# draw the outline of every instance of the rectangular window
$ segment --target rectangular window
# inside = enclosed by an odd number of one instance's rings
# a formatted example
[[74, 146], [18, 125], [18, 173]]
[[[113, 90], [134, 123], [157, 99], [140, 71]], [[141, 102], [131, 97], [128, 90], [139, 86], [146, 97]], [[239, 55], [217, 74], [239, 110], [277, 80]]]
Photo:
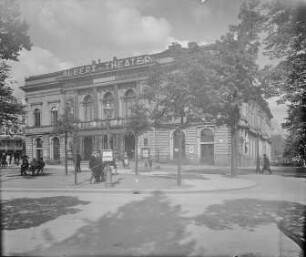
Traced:
[[41, 125], [41, 120], [40, 113], [38, 110], [36, 113], [35, 111], [34, 120], [35, 118], [35, 123], [34, 123], [36, 127], [42, 126]]
[[147, 147], [148, 145], [148, 138], [144, 138], [144, 146]]

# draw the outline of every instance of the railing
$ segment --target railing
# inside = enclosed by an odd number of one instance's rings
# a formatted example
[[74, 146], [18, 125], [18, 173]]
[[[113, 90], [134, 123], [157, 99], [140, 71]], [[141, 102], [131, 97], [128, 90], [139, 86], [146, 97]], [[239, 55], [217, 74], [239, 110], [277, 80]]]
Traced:
[[25, 134], [32, 134], [43, 133], [52, 132], [54, 130], [54, 126], [53, 126], [49, 125], [51, 126], [47, 126], [31, 127], [26, 127], [25, 130]]
[[[95, 121], [81, 122], [79, 123], [79, 127], [80, 129], [95, 128], [107, 128], [108, 121], [106, 120], [98, 120], [100, 121]], [[123, 126], [126, 124], [126, 120], [121, 118], [117, 118], [119, 119], [112, 119], [108, 122], [110, 122], [110, 127], [118, 127]]]

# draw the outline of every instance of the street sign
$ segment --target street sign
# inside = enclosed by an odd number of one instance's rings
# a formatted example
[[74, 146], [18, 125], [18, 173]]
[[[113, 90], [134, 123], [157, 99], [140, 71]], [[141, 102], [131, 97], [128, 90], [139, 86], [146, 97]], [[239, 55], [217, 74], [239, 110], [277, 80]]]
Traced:
[[104, 162], [108, 162], [113, 161], [113, 153], [112, 149], [103, 149], [102, 152], [102, 161]]

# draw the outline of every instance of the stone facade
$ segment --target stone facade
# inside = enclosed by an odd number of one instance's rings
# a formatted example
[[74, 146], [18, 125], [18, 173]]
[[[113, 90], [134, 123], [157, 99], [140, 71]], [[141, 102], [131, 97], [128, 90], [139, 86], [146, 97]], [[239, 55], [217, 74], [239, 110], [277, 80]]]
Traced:
[[[80, 120], [79, 125], [79, 150], [83, 159], [88, 159], [94, 149], [107, 149], [108, 135], [110, 134], [110, 142], [117, 158], [121, 159], [126, 151], [131, 159], [135, 156], [135, 138], [127, 133], [125, 125], [129, 115], [129, 110], [134, 101], [141, 96], [147, 69], [156, 62], [161, 63], [171, 62], [172, 58], [166, 52], [159, 54], [134, 57], [122, 59], [115, 58], [110, 62], [98, 63], [94, 62], [90, 65], [75, 68], [68, 70], [42, 75], [34, 76], [27, 78], [23, 90], [25, 91], [27, 107], [26, 148], [27, 155], [31, 158], [44, 157], [45, 161], [51, 163], [62, 162], [64, 158], [64, 135], [57, 135], [54, 131], [54, 122], [67, 110]], [[212, 165], [229, 165], [230, 161], [231, 147], [230, 131], [226, 126], [218, 127], [208, 123], [199, 123], [191, 126], [183, 131], [183, 156], [187, 163], [204, 163]], [[238, 159], [239, 165], [255, 165], [256, 147], [258, 142], [260, 155], [265, 153], [270, 157], [270, 118], [254, 103], [244, 104], [241, 109], [242, 117], [237, 141]], [[143, 149], [149, 149], [151, 157], [155, 160], [161, 162], [171, 161], [177, 159], [177, 134], [174, 125], [171, 129], [153, 129], [139, 138], [138, 154], [141, 158]], [[107, 130], [107, 121], [104, 109], [107, 104], [113, 108], [112, 116], [110, 122], [110, 131]], [[68, 151], [73, 152], [71, 137], [68, 142]]]

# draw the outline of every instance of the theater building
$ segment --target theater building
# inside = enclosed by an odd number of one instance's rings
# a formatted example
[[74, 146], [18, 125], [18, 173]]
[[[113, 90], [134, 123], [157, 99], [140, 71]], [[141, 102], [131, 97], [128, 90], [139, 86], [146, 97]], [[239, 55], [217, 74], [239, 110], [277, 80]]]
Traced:
[[[93, 61], [91, 64], [62, 71], [29, 77], [25, 79], [24, 91], [27, 105], [26, 144], [26, 154], [32, 158], [43, 157], [47, 163], [55, 163], [62, 162], [64, 158], [64, 135], [54, 134], [54, 125], [65, 110], [74, 115], [79, 121], [79, 139], [80, 145], [79, 150], [83, 159], [88, 159], [94, 149], [103, 149], [107, 147], [107, 118], [104, 110], [106, 106], [111, 106], [112, 112], [110, 122], [110, 145], [120, 160], [126, 151], [131, 159], [135, 157], [135, 137], [128, 133], [125, 124], [131, 114], [131, 108], [141, 96], [148, 68], [157, 63], [167, 63], [172, 62], [171, 52], [176, 50], [173, 44], [164, 52], [152, 55], [145, 55], [121, 59], [114, 58], [107, 62]], [[182, 143], [184, 159], [188, 162], [195, 163], [203, 163], [213, 165], [229, 165], [231, 148], [230, 130], [225, 126], [219, 127], [209, 123], [198, 123], [184, 130]], [[259, 154], [265, 153], [270, 156], [271, 148], [270, 137], [271, 131], [270, 116], [258, 107], [253, 101], [241, 107], [241, 117], [239, 134], [238, 155], [240, 165], [255, 164], [257, 141], [259, 146]], [[151, 157], [156, 161], [165, 162], [176, 160], [178, 154], [178, 134], [173, 125], [173, 128], [161, 129], [154, 129], [139, 138], [139, 156], [143, 148], [149, 148]], [[72, 142], [69, 137], [68, 148], [72, 152]]]

